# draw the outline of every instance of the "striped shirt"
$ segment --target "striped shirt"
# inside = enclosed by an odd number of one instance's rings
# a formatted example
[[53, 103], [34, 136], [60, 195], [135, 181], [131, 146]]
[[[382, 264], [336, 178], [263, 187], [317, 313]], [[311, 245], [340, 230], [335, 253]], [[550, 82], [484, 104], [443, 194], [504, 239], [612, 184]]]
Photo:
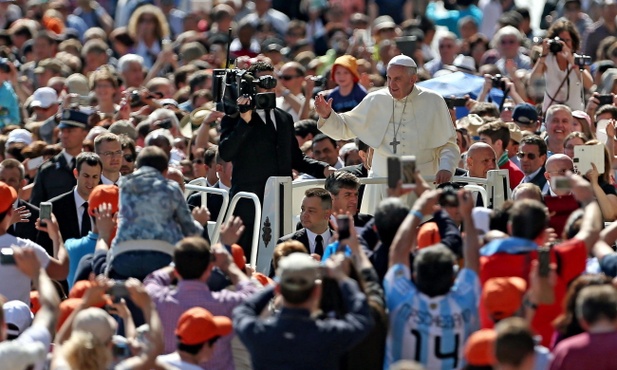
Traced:
[[448, 294], [431, 298], [418, 291], [411, 278], [409, 268], [400, 263], [390, 268], [384, 279], [384, 285], [390, 324], [386, 345], [386, 354], [384, 369], [388, 369], [392, 363], [402, 359], [414, 360], [422, 364], [428, 369], [462, 369], [464, 344], [468, 336], [479, 327], [478, 312], [480, 285], [478, 275], [471, 270], [465, 269], [460, 271], [453, 286]]

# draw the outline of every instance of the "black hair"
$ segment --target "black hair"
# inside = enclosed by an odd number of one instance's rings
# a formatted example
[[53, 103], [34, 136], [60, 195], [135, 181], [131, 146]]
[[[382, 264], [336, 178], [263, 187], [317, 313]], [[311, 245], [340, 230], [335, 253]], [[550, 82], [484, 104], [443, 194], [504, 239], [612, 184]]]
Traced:
[[399, 198], [387, 198], [379, 203], [374, 215], [375, 223], [379, 237], [383, 245], [387, 246], [391, 245], [400, 225], [407, 216], [409, 212], [409, 207], [402, 202]]
[[455, 254], [443, 244], [438, 244], [420, 250], [416, 256], [413, 263], [413, 269], [415, 276], [415, 283], [419, 291], [430, 297], [434, 297], [444, 295], [448, 293], [453, 285], [455, 273], [454, 272], [454, 267], [456, 260]]

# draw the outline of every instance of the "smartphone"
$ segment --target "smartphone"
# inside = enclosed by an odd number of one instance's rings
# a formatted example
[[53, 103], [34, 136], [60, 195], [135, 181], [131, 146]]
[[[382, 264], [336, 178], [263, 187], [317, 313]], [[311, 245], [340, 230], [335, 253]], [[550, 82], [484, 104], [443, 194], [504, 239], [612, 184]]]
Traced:
[[570, 192], [571, 188], [570, 181], [568, 177], [564, 176], [553, 176], [552, 178], [551, 176], [551, 181], [550, 185], [552, 190], [556, 193], [566, 193]]
[[605, 105], [612, 105], [614, 100], [613, 95], [611, 94], [601, 94], [603, 95], [599, 95], [597, 98], [599, 101], [598, 107]]
[[[40, 220], [49, 219], [51, 219], [52, 210], [52, 206], [53, 207], [51, 202], [41, 202], [40, 205], [40, 211], [39, 216]], [[46, 222], [45, 221], [41, 221], [41, 226], [46, 226]]]
[[539, 262], [538, 271], [538, 275], [541, 277], [547, 277], [549, 276], [550, 268], [549, 263], [550, 265], [550, 248], [544, 247], [540, 247], [542, 248], [538, 248], [538, 264]]
[[592, 169], [591, 162], [595, 165], [599, 174], [603, 174], [605, 171], [604, 161], [605, 151], [605, 146], [601, 143], [596, 145], [576, 145], [574, 148], [574, 155], [573, 162], [576, 170], [581, 174], [585, 174]]
[[395, 42], [397, 47], [403, 55], [409, 56], [409, 57], [413, 58], [417, 47], [417, 36], [405, 36], [403, 37], [399, 37], [395, 38]]
[[401, 167], [400, 158], [397, 156], [391, 156], [387, 158], [388, 182], [388, 187], [393, 189], [397, 187], [397, 183], [401, 178]]
[[12, 248], [11, 247], [8, 247], [0, 249], [0, 264], [3, 265], [15, 265], [14, 252]]
[[44, 161], [44, 157], [43, 156], [39, 156], [39, 157], [32, 158], [28, 161], [27, 166], [29, 171], [37, 169], [41, 166]]
[[415, 178], [416, 166], [416, 156], [402, 156], [400, 163], [401, 169], [402, 187], [405, 189], [411, 189], [415, 188], [416, 184]]
[[115, 281], [114, 285], [108, 289], [106, 293], [110, 295], [110, 296], [114, 298], [114, 302], [117, 303], [122, 298], [127, 298], [129, 297], [129, 293], [127, 288], [126, 287], [125, 281]]
[[338, 216], [337, 217], [337, 225], [338, 229], [339, 241], [341, 241], [350, 237], [350, 220], [348, 215], [340, 215]]
[[445, 97], [444, 99], [449, 109], [451, 109], [455, 107], [464, 107], [467, 101], [467, 99], [463, 98], [455, 98]]

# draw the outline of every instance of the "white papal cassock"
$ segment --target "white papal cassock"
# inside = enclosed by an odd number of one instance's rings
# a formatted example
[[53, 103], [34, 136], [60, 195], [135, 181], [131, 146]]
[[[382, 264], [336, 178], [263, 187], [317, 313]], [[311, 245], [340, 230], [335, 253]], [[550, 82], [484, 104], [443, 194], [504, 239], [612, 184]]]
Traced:
[[[440, 170], [447, 170], [453, 173], [459, 160], [460, 153], [456, 141], [456, 134], [449, 111], [443, 98], [435, 92], [414, 85], [413, 91], [405, 98], [396, 101], [386, 88], [369, 93], [359, 105], [349, 112], [338, 114], [333, 111], [326, 120], [320, 118], [318, 125], [321, 131], [337, 140], [345, 140], [357, 137], [375, 150], [369, 177], [387, 177], [387, 157], [394, 155], [392, 143], [395, 131], [398, 130], [396, 139], [401, 142], [397, 146], [396, 155], [415, 155], [418, 168], [424, 176], [434, 175]], [[380, 201], [387, 196], [387, 185], [367, 185], [362, 203], [362, 212], [373, 214]]]

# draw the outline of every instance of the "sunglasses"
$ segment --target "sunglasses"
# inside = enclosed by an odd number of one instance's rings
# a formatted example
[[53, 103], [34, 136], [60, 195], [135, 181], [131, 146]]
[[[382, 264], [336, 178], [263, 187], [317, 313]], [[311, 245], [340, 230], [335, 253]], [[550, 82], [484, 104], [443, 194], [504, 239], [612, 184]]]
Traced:
[[191, 162], [194, 164], [204, 164], [204, 161], [201, 159], [195, 159]]
[[130, 154], [127, 154], [123, 155], [124, 160], [130, 163], [132, 163], [134, 161], [134, 157]]
[[524, 159], [527, 155], [527, 158], [531, 160], [534, 160], [539, 156], [533, 153], [529, 153], [519, 152], [518, 151], [517, 156], [520, 159]]
[[279, 78], [283, 80], [288, 81], [293, 79], [299, 77], [298, 75], [279, 75]]

